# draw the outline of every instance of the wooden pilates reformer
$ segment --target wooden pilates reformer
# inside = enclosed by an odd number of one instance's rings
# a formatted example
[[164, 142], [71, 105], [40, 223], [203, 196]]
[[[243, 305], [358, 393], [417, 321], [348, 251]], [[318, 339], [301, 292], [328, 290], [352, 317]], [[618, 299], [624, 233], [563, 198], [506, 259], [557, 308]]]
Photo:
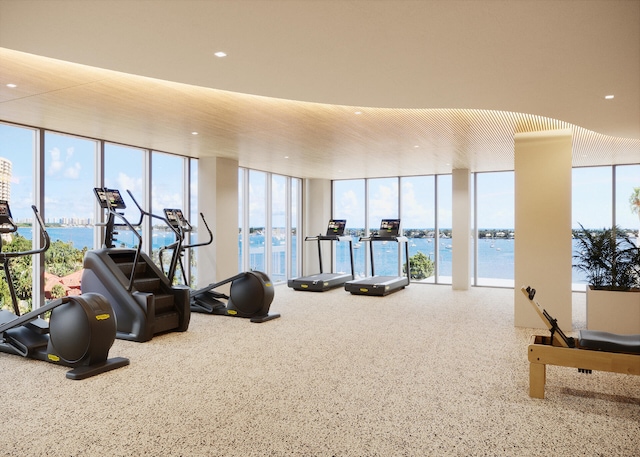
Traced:
[[551, 365], [576, 368], [583, 373], [589, 373], [593, 370], [635, 375], [640, 375], [640, 335], [621, 335], [598, 331], [580, 330], [578, 340], [566, 336], [559, 327], [556, 320], [534, 300], [536, 291], [532, 288], [523, 286], [521, 289], [550, 331], [550, 336], [532, 335], [528, 350], [528, 359], [530, 363], [529, 396], [536, 398], [545, 398], [546, 365]]

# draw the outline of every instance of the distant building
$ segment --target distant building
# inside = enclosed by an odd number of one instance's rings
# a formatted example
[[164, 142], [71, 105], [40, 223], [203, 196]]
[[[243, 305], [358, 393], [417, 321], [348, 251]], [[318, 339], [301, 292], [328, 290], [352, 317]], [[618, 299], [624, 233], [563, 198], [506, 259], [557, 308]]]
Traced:
[[11, 189], [12, 162], [6, 158], [0, 157], [0, 200], [10, 201]]

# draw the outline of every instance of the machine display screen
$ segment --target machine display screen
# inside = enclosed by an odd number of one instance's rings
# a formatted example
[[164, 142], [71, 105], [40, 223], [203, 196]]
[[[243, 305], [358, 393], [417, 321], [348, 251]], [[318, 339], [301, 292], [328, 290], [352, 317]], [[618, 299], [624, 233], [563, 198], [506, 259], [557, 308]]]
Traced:
[[94, 188], [94, 191], [99, 201], [101, 207], [104, 208], [122, 209], [126, 208], [124, 201], [118, 189], [98, 188]]
[[380, 236], [398, 236], [399, 234], [400, 223], [400, 219], [382, 219], [380, 227]]
[[346, 220], [330, 220], [328, 225], [327, 232], [327, 236], [340, 236], [344, 235], [346, 224]]
[[167, 220], [172, 226], [177, 227], [182, 225], [185, 223], [185, 219], [181, 209], [169, 209], [165, 208], [164, 210], [165, 216]]

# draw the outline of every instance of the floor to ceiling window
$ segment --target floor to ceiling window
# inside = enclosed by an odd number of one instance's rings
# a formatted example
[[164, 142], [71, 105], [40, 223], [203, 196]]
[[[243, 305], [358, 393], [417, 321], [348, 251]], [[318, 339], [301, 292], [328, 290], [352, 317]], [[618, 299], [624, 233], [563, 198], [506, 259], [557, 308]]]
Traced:
[[[150, 211], [154, 215], [164, 219], [164, 209], [179, 209], [186, 215], [191, 214], [186, 206], [188, 202], [185, 198], [185, 170], [187, 158], [153, 151], [151, 158], [151, 205], [143, 206], [146, 211]], [[147, 222], [151, 224], [152, 241], [151, 246], [145, 245], [146, 250], [150, 250], [152, 258], [166, 271], [168, 271], [170, 257], [175, 254], [172, 250], [164, 250], [175, 242], [177, 236], [165, 222], [161, 219], [155, 217]], [[163, 252], [162, 260], [158, 255]]]
[[[110, 143], [106, 143], [104, 147], [104, 187], [118, 190], [126, 203], [126, 208], [118, 211], [132, 224], [138, 223], [141, 218], [140, 212], [130, 197], [129, 191], [139, 204], [144, 206], [146, 203], [144, 199], [144, 150]], [[132, 232], [123, 228], [118, 231], [114, 245], [121, 247], [134, 247], [139, 243]], [[116, 220], [117, 224], [123, 224], [123, 220]]]
[[[426, 176], [333, 181], [333, 217], [347, 219], [347, 232], [353, 235], [361, 236], [378, 233], [382, 218], [400, 218], [404, 235], [408, 238], [410, 258], [420, 252], [435, 268], [429, 271], [428, 276], [420, 281], [428, 282], [451, 283], [451, 175]], [[403, 273], [404, 249], [396, 243], [377, 242], [374, 246], [374, 261], [376, 274], [394, 275]], [[363, 277], [370, 274], [367, 243], [356, 241], [355, 258], [356, 277]], [[348, 266], [348, 252], [345, 248], [337, 251], [336, 265]]]
[[514, 287], [514, 228], [515, 224], [514, 205], [514, 172], [508, 172], [474, 173], [475, 178], [476, 232], [477, 242], [475, 242], [477, 257], [475, 280], [475, 285]]
[[[368, 228], [371, 235], [380, 235], [381, 220], [386, 219], [400, 219], [399, 208], [399, 193], [398, 178], [379, 178], [367, 180], [367, 198]], [[404, 251], [404, 247], [400, 248], [399, 243], [381, 241], [368, 243], [367, 249], [373, 249], [373, 261], [376, 275], [401, 275], [404, 259], [399, 259], [399, 255]], [[401, 222], [401, 229], [405, 226]]]
[[45, 197], [43, 213], [48, 234], [52, 242], [45, 256], [45, 289], [47, 298], [57, 298], [80, 292], [80, 286], [84, 253], [94, 245], [93, 231], [91, 227], [95, 212], [95, 203], [93, 191], [95, 180], [95, 166], [98, 147], [98, 141], [61, 134], [46, 132], [44, 138], [44, 189]]
[[301, 179], [254, 170], [239, 168], [238, 177], [238, 213], [239, 271], [256, 270], [266, 273], [274, 283], [284, 282], [289, 278], [294, 277], [299, 269], [299, 258], [300, 242], [297, 231], [300, 226]]
[[436, 275], [436, 282], [444, 284], [451, 284], [452, 280], [452, 257], [451, 253], [452, 247], [452, 242], [451, 238], [452, 232], [452, 175], [436, 175], [437, 203], [437, 218], [436, 223], [439, 254], [437, 258]]
[[[37, 138], [37, 131], [33, 129], [23, 128], [0, 123], [0, 199], [8, 202], [12, 218], [18, 226], [17, 233], [8, 233], [9, 227], [5, 227], [1, 234], [2, 251], [26, 251], [32, 249], [32, 235], [31, 224], [34, 220], [34, 213], [30, 206], [36, 203], [34, 196], [34, 160]], [[10, 269], [21, 314], [31, 309], [32, 299], [33, 270], [31, 256], [10, 261]], [[0, 273], [0, 309], [13, 309], [12, 299], [6, 279], [5, 272]]]
[[[188, 243], [194, 245], [201, 243], [205, 243], [213, 239], [209, 235], [207, 228], [203, 222], [200, 215], [198, 205], [198, 159], [188, 159], [189, 173], [188, 181], [190, 188], [189, 194], [190, 198], [189, 207], [190, 207], [189, 220], [193, 231], [189, 234]], [[185, 251], [185, 256], [183, 260], [184, 274], [187, 279], [189, 284], [194, 288], [201, 286], [198, 281], [197, 267], [198, 263], [198, 258], [202, 247], [197, 246]], [[205, 215], [205, 219], [208, 226], [208, 220]]]
[[290, 229], [289, 232], [289, 237], [287, 240], [288, 245], [291, 246], [291, 254], [288, 258], [289, 264], [288, 268], [290, 272], [289, 276], [293, 278], [299, 276], [298, 268], [299, 262], [299, 234], [301, 214], [300, 208], [301, 198], [301, 180], [297, 178], [290, 178], [291, 188], [291, 193], [290, 206], [291, 210], [289, 218]]
[[271, 227], [270, 234], [271, 252], [270, 279], [275, 282], [279, 282], [287, 280], [287, 261], [286, 257], [287, 253], [287, 188], [287, 177], [280, 175], [271, 175]]
[[622, 165], [615, 167], [615, 224], [621, 228], [635, 241], [637, 245], [640, 245], [640, 207], [638, 207], [635, 199], [640, 195], [640, 165]]
[[[588, 230], [601, 230], [606, 227], [611, 227], [613, 223], [613, 203], [612, 198], [613, 194], [612, 167], [586, 167], [584, 168], [573, 168], [572, 173], [572, 230], [579, 231], [583, 227]], [[572, 276], [573, 290], [585, 291], [586, 280], [583, 274], [576, 269], [572, 269]], [[573, 252], [577, 249], [577, 241], [574, 237], [573, 244]]]
[[419, 278], [412, 278], [413, 281], [435, 282], [435, 274], [436, 250], [438, 246], [435, 228], [435, 175], [425, 176], [401, 177], [401, 199], [402, 221], [405, 236], [409, 238], [409, 251], [412, 258], [417, 255], [424, 255], [429, 266], [421, 273]]
[[[367, 226], [365, 222], [365, 180], [360, 179], [356, 180], [341, 180], [333, 182], [332, 197], [332, 218], [346, 220], [345, 235], [352, 236], [352, 241], [354, 261], [354, 274], [356, 278], [364, 278], [367, 274], [368, 259], [366, 255], [366, 247], [360, 240], [366, 233]], [[348, 242], [337, 242], [335, 248], [335, 264], [333, 272], [349, 272], [351, 268], [350, 261], [349, 246]], [[328, 264], [324, 271], [329, 271]]]

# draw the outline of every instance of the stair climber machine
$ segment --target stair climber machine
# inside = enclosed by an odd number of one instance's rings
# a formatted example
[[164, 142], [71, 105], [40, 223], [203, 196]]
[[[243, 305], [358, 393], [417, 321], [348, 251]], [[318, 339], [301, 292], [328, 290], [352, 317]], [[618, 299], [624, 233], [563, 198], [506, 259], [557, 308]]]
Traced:
[[[346, 220], [340, 219], [338, 220], [330, 220], [327, 229], [326, 235], [320, 235], [312, 237], [306, 237], [304, 241], [317, 241], [320, 273], [296, 278], [288, 280], [288, 287], [293, 288], [294, 290], [322, 292], [337, 287], [342, 286], [348, 281], [354, 279], [354, 265], [352, 237], [344, 235]], [[321, 241], [345, 241], [349, 243], [349, 247], [351, 267], [351, 273], [324, 273], [323, 269]]]
[[[34, 205], [32, 207], [42, 235], [40, 248], [21, 252], [2, 252], [3, 238], [17, 231], [17, 227], [13, 221], [8, 201], [0, 200], [0, 257], [11, 297], [14, 312], [0, 309], [0, 351], [11, 354], [49, 362], [72, 368], [65, 376], [70, 379], [79, 380], [129, 365], [129, 359], [119, 357], [108, 359], [108, 353], [115, 339], [116, 325], [113, 309], [103, 296], [93, 293], [57, 299], [21, 316], [10, 270], [11, 259], [42, 254], [49, 248], [50, 241], [41, 217]], [[50, 316], [48, 321], [40, 317], [50, 311]]]
[[[250, 271], [241, 273], [219, 282], [210, 284], [200, 289], [191, 289], [190, 294], [190, 307], [192, 312], [247, 318], [254, 323], [260, 323], [279, 318], [281, 314], [269, 314], [269, 309], [274, 297], [274, 288], [268, 276], [260, 271]], [[213, 240], [213, 235], [202, 213], [200, 215], [204, 225], [209, 234], [209, 240], [198, 244], [185, 244], [183, 240], [188, 239], [193, 228], [180, 209], [164, 209], [165, 219], [173, 226], [177, 241], [159, 251], [162, 264], [162, 253], [172, 248], [173, 252], [167, 274], [170, 281], [174, 279], [177, 269], [180, 268], [184, 284], [189, 284], [182, 260], [185, 250], [211, 244]], [[220, 287], [230, 283], [229, 295], [214, 290]]]
[[[345, 290], [355, 295], [385, 296], [391, 293], [405, 288], [410, 282], [410, 266], [408, 240], [407, 237], [399, 235], [400, 219], [382, 219], [379, 232], [377, 235], [366, 238], [360, 238], [361, 241], [369, 242], [370, 246], [371, 277], [345, 282]], [[397, 242], [400, 250], [400, 246], [404, 243], [405, 259], [405, 265], [406, 275], [390, 276], [375, 275], [374, 260], [374, 251], [373, 247], [375, 242]]]
[[[95, 188], [94, 192], [107, 217], [106, 222], [100, 225], [105, 227], [104, 248], [86, 252], [84, 259], [84, 269], [81, 286], [83, 292], [97, 292], [108, 298], [112, 305], [117, 319], [117, 338], [141, 342], [150, 341], [155, 335], [173, 331], [182, 332], [187, 330], [190, 320], [189, 289], [185, 286], [173, 286], [164, 273], [141, 248], [142, 238], [136, 229], [140, 226], [145, 216], [155, 217], [140, 207], [130, 191], [127, 191], [140, 212], [140, 220], [133, 225], [120, 211], [126, 209], [125, 203], [118, 189]], [[137, 248], [115, 247], [117, 229], [129, 229], [137, 240]], [[170, 226], [166, 220], [159, 218]]]

